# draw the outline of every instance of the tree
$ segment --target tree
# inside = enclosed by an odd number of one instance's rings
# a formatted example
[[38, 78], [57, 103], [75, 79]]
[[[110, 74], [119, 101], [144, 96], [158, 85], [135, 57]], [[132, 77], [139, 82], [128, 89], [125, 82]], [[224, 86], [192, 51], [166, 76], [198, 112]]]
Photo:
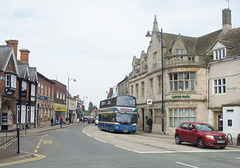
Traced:
[[89, 103], [88, 110], [91, 112], [93, 108], [93, 103], [90, 101]]

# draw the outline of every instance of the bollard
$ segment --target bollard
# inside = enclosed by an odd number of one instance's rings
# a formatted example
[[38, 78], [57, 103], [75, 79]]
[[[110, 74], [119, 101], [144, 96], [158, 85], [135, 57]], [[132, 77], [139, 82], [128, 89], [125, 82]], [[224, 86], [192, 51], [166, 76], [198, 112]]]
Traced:
[[237, 146], [240, 145], [240, 134], [238, 134], [237, 139]]
[[17, 141], [18, 145], [18, 152], [16, 153], [20, 154], [20, 134], [19, 133], [20, 129], [21, 128], [17, 127], [17, 133], [18, 143]]

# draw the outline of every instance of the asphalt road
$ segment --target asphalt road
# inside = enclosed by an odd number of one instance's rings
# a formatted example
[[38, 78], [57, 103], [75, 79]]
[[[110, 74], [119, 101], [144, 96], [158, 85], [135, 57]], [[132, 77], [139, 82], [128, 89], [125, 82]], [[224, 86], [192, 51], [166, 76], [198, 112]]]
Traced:
[[74, 126], [47, 132], [43, 135], [26, 137], [21, 138], [21, 150], [23, 151], [40, 154], [47, 157], [42, 159], [14, 165], [7, 167], [27, 168], [31, 167], [38, 168], [64, 168], [68, 167], [75, 168], [126, 168], [124, 167], [133, 168], [147, 167], [145, 168], [174, 167], [185, 168], [190, 167], [194, 168], [217, 167], [226, 167], [237, 168], [240, 164], [240, 150], [236, 148], [227, 148], [223, 150], [217, 149], [198, 149], [196, 146], [187, 144], [183, 145], [176, 145], [173, 139], [166, 139], [154, 137], [143, 136], [135, 134], [114, 134], [98, 130], [95, 125], [81, 124], [83, 125]]

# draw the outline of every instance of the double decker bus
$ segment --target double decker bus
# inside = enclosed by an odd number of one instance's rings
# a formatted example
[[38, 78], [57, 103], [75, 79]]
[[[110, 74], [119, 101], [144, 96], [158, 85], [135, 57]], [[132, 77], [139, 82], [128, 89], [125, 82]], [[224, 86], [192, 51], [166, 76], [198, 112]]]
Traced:
[[99, 115], [99, 119], [98, 128], [101, 130], [103, 130], [111, 132], [135, 133], [136, 131], [137, 118], [136, 101], [135, 97], [128, 95], [120, 95], [115, 97], [109, 98], [105, 100], [100, 101]]

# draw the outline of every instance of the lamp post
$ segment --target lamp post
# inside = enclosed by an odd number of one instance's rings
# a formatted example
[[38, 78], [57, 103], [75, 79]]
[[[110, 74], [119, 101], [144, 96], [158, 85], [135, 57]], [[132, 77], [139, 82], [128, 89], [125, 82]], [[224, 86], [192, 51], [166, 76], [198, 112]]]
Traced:
[[69, 85], [69, 81], [72, 80], [75, 82], [76, 82], [76, 79], [74, 78], [69, 78], [68, 76], [68, 89], [67, 90], [68, 94], [67, 92], [68, 96], [67, 94], [68, 99], [67, 106], [67, 117], [69, 117], [69, 113], [70, 101], [70, 96]]
[[87, 96], [83, 96], [83, 104], [84, 110], [83, 108], [84, 112], [85, 115], [85, 104], [84, 106], [85, 103], [84, 98], [88, 99], [86, 98], [89, 98]]
[[162, 88], [161, 86], [162, 92], [162, 104], [161, 108], [162, 120], [162, 132], [163, 136], [165, 134], [164, 129], [164, 119], [165, 115], [164, 110], [164, 77], [163, 79], [164, 71], [163, 64], [164, 60], [164, 56], [163, 45], [163, 39], [162, 30], [161, 28], [161, 32], [158, 32], [152, 31], [152, 33], [151, 35], [150, 31], [147, 32], [146, 37], [151, 37], [152, 35], [154, 33], [158, 35], [159, 34], [160, 34], [161, 42], [161, 55], [162, 53], [161, 60], [161, 64], [162, 80]]

